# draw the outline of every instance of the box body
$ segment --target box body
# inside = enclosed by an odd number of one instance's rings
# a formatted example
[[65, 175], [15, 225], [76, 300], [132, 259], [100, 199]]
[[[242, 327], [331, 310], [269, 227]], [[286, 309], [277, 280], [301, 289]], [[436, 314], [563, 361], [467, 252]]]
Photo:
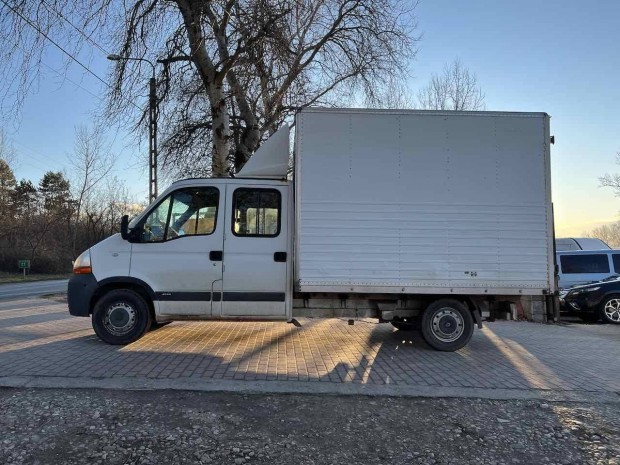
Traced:
[[550, 178], [549, 117], [544, 113], [409, 111], [338, 109], [304, 109], [296, 116], [295, 153], [295, 290], [301, 292], [444, 294], [540, 295], [554, 290], [553, 231]]

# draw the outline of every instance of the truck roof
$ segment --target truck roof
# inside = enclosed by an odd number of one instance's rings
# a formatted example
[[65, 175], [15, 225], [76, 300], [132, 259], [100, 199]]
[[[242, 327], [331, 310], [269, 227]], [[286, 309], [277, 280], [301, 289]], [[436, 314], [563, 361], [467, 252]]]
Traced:
[[477, 116], [486, 117], [509, 116], [513, 117], [517, 116], [528, 117], [533, 117], [550, 116], [545, 112], [526, 112], [504, 111], [466, 111], [444, 110], [427, 110], [405, 109], [383, 109], [361, 108], [342, 108], [320, 107], [304, 107], [299, 112], [324, 112], [335, 113], [358, 114], [405, 114], [447, 116]]

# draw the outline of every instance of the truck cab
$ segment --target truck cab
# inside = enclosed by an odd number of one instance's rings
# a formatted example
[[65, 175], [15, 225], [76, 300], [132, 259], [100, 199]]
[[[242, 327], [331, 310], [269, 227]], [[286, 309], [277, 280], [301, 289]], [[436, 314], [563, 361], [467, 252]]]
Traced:
[[288, 148], [278, 147], [278, 140], [288, 139], [288, 127], [263, 149], [265, 160], [279, 148], [282, 167], [280, 178], [270, 178], [253, 169], [249, 162], [245, 172], [253, 177], [189, 179], [176, 182], [167, 189], [140, 215], [128, 223], [126, 218], [120, 232], [95, 245], [79, 256], [74, 265], [74, 274], [69, 284], [68, 300], [70, 314], [78, 316], [92, 316], [93, 326], [100, 339], [112, 344], [127, 344], [142, 336], [153, 324], [182, 319], [197, 319], [290, 320], [292, 316], [292, 259], [292, 183], [286, 179]]

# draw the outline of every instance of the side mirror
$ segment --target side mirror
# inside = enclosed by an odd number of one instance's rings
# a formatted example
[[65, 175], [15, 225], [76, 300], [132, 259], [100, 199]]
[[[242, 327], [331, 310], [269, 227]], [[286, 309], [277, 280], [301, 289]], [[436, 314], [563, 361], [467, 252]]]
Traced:
[[121, 225], [120, 230], [121, 236], [124, 240], [128, 240], [129, 238], [129, 228], [128, 230], [129, 219], [128, 215], [123, 215], [121, 219]]

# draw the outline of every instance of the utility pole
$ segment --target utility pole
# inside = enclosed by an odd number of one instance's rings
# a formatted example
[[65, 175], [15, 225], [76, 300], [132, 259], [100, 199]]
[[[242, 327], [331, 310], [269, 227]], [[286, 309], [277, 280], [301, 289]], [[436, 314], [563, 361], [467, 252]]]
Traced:
[[157, 108], [156, 85], [156, 80], [154, 76], [149, 79], [149, 202], [153, 202], [158, 195], [157, 166]]
[[149, 81], [149, 159], [148, 163], [149, 167], [149, 202], [154, 201], [158, 194], [157, 168], [158, 164], [157, 143], [157, 120], [158, 114], [156, 88], [155, 66], [150, 60], [143, 58], [125, 57], [115, 54], [110, 54], [107, 58], [112, 61], [142, 61], [148, 63], [152, 69], [152, 75]]

